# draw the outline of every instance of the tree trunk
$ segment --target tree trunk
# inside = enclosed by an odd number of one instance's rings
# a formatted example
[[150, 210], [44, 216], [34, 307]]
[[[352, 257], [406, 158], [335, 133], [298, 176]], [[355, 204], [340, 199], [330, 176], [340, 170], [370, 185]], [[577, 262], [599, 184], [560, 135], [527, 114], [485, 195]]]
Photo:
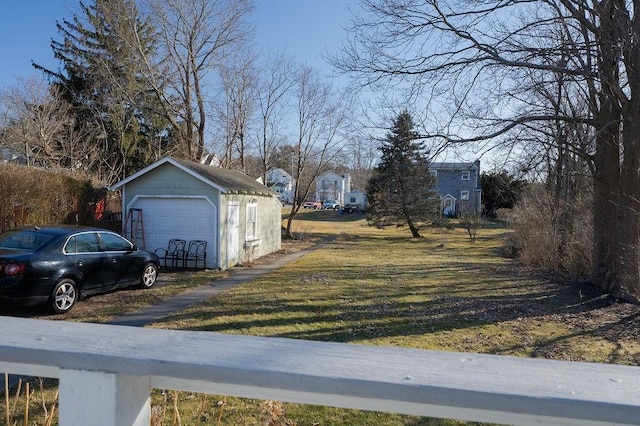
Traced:
[[599, 4], [597, 12], [600, 19], [600, 25], [596, 33], [599, 40], [599, 52], [598, 72], [601, 85], [598, 91], [599, 108], [594, 114], [596, 137], [596, 150], [594, 158], [595, 173], [594, 178], [594, 260], [593, 283], [608, 292], [618, 293], [620, 282], [620, 272], [618, 268], [622, 265], [618, 257], [618, 242], [619, 230], [626, 228], [625, 217], [620, 215], [619, 197], [621, 170], [620, 162], [621, 154], [620, 134], [622, 111], [615, 87], [620, 87], [619, 62], [621, 56], [620, 45], [619, 11], [613, 1]]
[[593, 283], [606, 291], [613, 291], [617, 285], [616, 256], [617, 241], [615, 231], [619, 225], [617, 214], [617, 197], [620, 169], [619, 165], [618, 136], [613, 131], [603, 132], [598, 136], [595, 160], [593, 215], [594, 237], [594, 254]]
[[413, 238], [421, 238], [421, 233], [420, 235], [419, 230], [414, 223], [412, 219], [410, 214], [406, 213], [405, 214], [406, 220], [410, 230]]
[[285, 229], [285, 233], [284, 238], [287, 239], [293, 239], [293, 235], [291, 230], [292, 228], [293, 218], [294, 220], [295, 215], [290, 213], [287, 220], [287, 225]]
[[[637, 177], [623, 176], [621, 187], [620, 204], [618, 218], [618, 230], [617, 263], [616, 267], [617, 275], [617, 281], [613, 293], [617, 297], [631, 301], [640, 302], [640, 264], [639, 259], [640, 241], [639, 200], [638, 187], [639, 183]], [[636, 182], [630, 187], [632, 181]], [[624, 173], [628, 176], [632, 173]], [[637, 175], [637, 171], [632, 174]]]
[[[640, 109], [635, 95], [625, 107], [625, 118], [623, 134], [624, 154], [620, 182], [618, 206], [618, 252], [616, 268], [618, 272], [618, 282], [614, 292], [615, 296], [631, 301], [640, 302], [640, 180], [640, 123], [637, 118]], [[638, 90], [639, 86], [632, 83], [630, 87]]]

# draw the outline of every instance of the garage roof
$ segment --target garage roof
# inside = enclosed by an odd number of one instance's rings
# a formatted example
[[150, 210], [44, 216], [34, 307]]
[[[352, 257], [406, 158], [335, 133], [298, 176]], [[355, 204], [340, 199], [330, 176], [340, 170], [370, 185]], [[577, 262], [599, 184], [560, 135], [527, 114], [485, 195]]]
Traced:
[[225, 193], [240, 193], [270, 196], [276, 195], [276, 193], [267, 187], [248, 176], [238, 171], [205, 165], [192, 161], [170, 157], [165, 157], [110, 187], [111, 190], [116, 190], [145, 174], [165, 164], [171, 164], [198, 179], [216, 188]]

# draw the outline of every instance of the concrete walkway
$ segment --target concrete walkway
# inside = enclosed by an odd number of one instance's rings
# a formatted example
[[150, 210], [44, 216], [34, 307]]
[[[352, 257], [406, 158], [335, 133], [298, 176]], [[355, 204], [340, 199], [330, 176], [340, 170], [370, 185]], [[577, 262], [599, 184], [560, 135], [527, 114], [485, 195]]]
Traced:
[[285, 264], [295, 260], [316, 249], [326, 244], [325, 242], [297, 252], [277, 258], [271, 263], [248, 267], [239, 267], [231, 269], [229, 277], [218, 279], [206, 285], [182, 293], [159, 303], [125, 315], [104, 323], [115, 325], [142, 327], [157, 321], [175, 312], [180, 311], [210, 298], [238, 284], [249, 281], [279, 268]]

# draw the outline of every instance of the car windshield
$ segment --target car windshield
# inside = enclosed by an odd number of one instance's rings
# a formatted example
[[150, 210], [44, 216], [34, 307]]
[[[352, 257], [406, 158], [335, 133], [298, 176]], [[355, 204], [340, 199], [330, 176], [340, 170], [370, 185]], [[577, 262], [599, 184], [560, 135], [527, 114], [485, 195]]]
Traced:
[[28, 251], [35, 251], [50, 241], [54, 237], [51, 235], [43, 234], [36, 231], [24, 230], [20, 231], [10, 231], [0, 234], [0, 248], [21, 250]]

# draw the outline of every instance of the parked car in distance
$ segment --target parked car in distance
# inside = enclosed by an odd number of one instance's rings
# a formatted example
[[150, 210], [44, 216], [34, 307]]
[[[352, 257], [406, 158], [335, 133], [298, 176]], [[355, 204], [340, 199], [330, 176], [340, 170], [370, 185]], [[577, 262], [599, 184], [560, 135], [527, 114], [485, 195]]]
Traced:
[[338, 200], [334, 200], [332, 201], [326, 201], [324, 202], [322, 207], [325, 209], [329, 209], [338, 210], [340, 209], [340, 204], [336, 201]]
[[343, 212], [348, 213], [363, 213], [365, 212], [365, 208], [361, 204], [357, 203], [347, 203], [343, 208]]
[[54, 313], [59, 314], [67, 312], [83, 297], [137, 284], [143, 288], [150, 288], [155, 284], [158, 274], [159, 261], [155, 253], [140, 249], [124, 237], [106, 229], [60, 225], [62, 226], [21, 228], [3, 232], [0, 236], [0, 304], [8, 306], [30, 306], [45, 305]]
[[319, 201], [305, 201], [303, 204], [303, 208], [321, 209], [322, 207], [322, 203]]

